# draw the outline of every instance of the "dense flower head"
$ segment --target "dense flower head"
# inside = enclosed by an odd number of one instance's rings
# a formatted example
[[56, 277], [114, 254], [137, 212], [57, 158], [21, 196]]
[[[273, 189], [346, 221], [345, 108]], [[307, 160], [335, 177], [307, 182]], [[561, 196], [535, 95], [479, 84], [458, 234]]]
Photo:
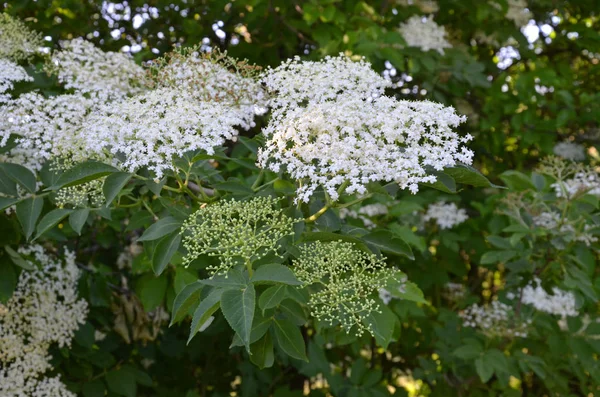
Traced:
[[303, 108], [290, 109], [280, 118], [272, 121], [263, 131], [267, 138], [265, 145], [258, 153], [259, 166], [278, 172], [283, 168], [295, 179], [304, 181], [298, 192], [298, 200], [307, 202], [317, 187], [321, 185], [333, 200], [337, 201], [342, 190], [349, 194], [366, 192], [366, 184], [374, 181], [397, 182], [402, 189], [408, 189], [413, 193], [418, 192], [418, 183], [435, 183], [436, 177], [428, 173], [428, 169], [440, 170], [455, 165], [459, 162], [471, 164], [473, 153], [461, 144], [471, 140], [470, 134], [462, 137], [452, 130], [466, 119], [455, 113], [453, 108], [427, 101], [400, 101], [387, 97], [380, 97], [370, 101], [365, 101], [353, 95], [348, 95], [337, 100], [310, 104]]
[[126, 53], [105, 52], [96, 47], [92, 43], [81, 38], [71, 40], [60, 42], [62, 50], [54, 52], [46, 67], [47, 71], [56, 75], [61, 83], [67, 88], [79, 93], [92, 94], [102, 99], [113, 98], [120, 98], [143, 91], [144, 79], [146, 74], [143, 68], [135, 63]]
[[574, 294], [568, 291], [564, 291], [556, 287], [552, 287], [552, 294], [549, 294], [541, 285], [540, 280], [536, 278], [533, 283], [527, 286], [523, 289], [522, 298], [522, 303], [531, 305], [536, 309], [547, 313], [564, 317], [569, 316], [577, 316], [578, 312], [576, 309], [576, 302]]
[[455, 203], [447, 203], [444, 201], [440, 201], [430, 205], [427, 210], [424, 217], [425, 221], [435, 220], [436, 224], [442, 229], [450, 229], [464, 222], [468, 219], [468, 216], [465, 209], [459, 209]]
[[600, 177], [597, 173], [590, 170], [585, 170], [576, 173], [572, 178], [563, 181], [559, 180], [550, 186], [554, 188], [556, 196], [560, 198], [572, 198], [576, 195], [581, 194], [588, 194], [600, 196]]
[[184, 263], [190, 263], [202, 254], [219, 257], [221, 265], [208, 267], [212, 274], [224, 274], [237, 263], [252, 262], [261, 258], [270, 253], [277, 254], [278, 242], [282, 237], [293, 234], [294, 219], [284, 215], [281, 209], [277, 208], [278, 199], [269, 197], [255, 197], [248, 201], [224, 200], [202, 207], [189, 218], [182, 226], [183, 244], [188, 252], [184, 259]]
[[384, 258], [378, 258], [373, 254], [369, 254], [359, 250], [351, 243], [339, 241], [335, 242], [317, 242], [300, 247], [301, 254], [293, 263], [293, 270], [298, 279], [306, 286], [313, 286], [316, 290], [311, 293], [309, 304], [313, 316], [319, 320], [332, 325], [340, 325], [348, 334], [352, 329], [360, 336], [365, 330], [372, 332], [369, 326], [365, 324], [365, 320], [370, 314], [379, 310], [379, 306], [373, 296], [378, 294], [388, 283], [394, 272], [386, 266]]
[[533, 18], [533, 14], [531, 12], [527, 7], [527, 0], [508, 0], [508, 9], [505, 17], [510, 20], [514, 22], [515, 26], [522, 27], [528, 24], [529, 20]]
[[15, 82], [24, 81], [33, 81], [32, 77], [28, 75], [24, 68], [9, 60], [0, 58], [0, 103], [10, 100], [10, 95], [6, 94], [6, 92], [12, 90]]
[[516, 317], [512, 307], [496, 300], [485, 306], [480, 306], [477, 304], [470, 305], [467, 309], [460, 313], [464, 326], [476, 328], [488, 337], [527, 337], [527, 329], [532, 320], [530, 319], [524, 321]]
[[11, 134], [16, 135], [19, 149], [27, 150], [33, 158], [24, 165], [35, 168], [40, 167], [40, 160], [48, 160], [56, 158], [68, 158], [72, 161], [81, 161], [89, 158], [90, 153], [86, 149], [79, 132], [80, 128], [93, 105], [93, 101], [83, 96], [74, 94], [62, 95], [47, 98], [37, 93], [27, 93], [16, 98], [0, 109], [0, 146], [4, 145]]
[[432, 15], [426, 18], [418, 15], [414, 15], [401, 25], [400, 26], [400, 31], [408, 46], [420, 48], [423, 51], [435, 50], [443, 56], [445, 48], [451, 48], [452, 46], [445, 38], [446, 32], [444, 26], [438, 26], [433, 19]]
[[64, 387], [57, 378], [43, 378], [42, 374], [51, 368], [48, 350], [53, 343], [60, 347], [69, 346], [76, 330], [84, 323], [87, 313], [87, 302], [77, 298], [77, 282], [80, 273], [75, 263], [74, 253], [66, 251], [64, 260], [53, 258], [39, 245], [30, 245], [19, 249], [19, 253], [27, 258], [30, 264], [37, 268], [34, 270], [21, 272], [15, 292], [5, 305], [0, 304], [0, 395], [23, 396], [73, 396]]
[[160, 59], [151, 62], [149, 70], [153, 87], [168, 87], [180, 90], [186, 90], [198, 100], [208, 102], [222, 102], [232, 106], [249, 107], [251, 112], [254, 106], [264, 106], [266, 102], [265, 94], [257, 78], [259, 67], [251, 65], [244, 61], [238, 61], [217, 50], [211, 51], [210, 53], [202, 52], [196, 47], [177, 49]]
[[254, 113], [245, 109], [232, 107], [225, 103], [198, 101], [188, 91], [171, 88], [158, 88], [143, 94], [129, 98], [124, 101], [105, 105], [89, 116], [82, 131], [82, 135], [87, 150], [99, 156], [108, 155], [122, 159], [118, 161], [123, 169], [133, 172], [142, 167], [147, 167], [154, 172], [159, 179], [165, 170], [172, 169], [174, 157], [181, 156], [186, 152], [200, 149], [210, 154], [214, 153], [214, 148], [221, 145], [227, 140], [236, 140], [238, 133], [237, 127], [250, 128], [253, 124]]
[[299, 57], [289, 59], [276, 68], [265, 70], [262, 80], [271, 96], [270, 105], [274, 110], [274, 118], [280, 117], [277, 110], [291, 109], [311, 103], [319, 103], [334, 100], [341, 96], [363, 99], [380, 96], [391, 83], [374, 71], [369, 63], [362, 59], [355, 61], [341, 54], [337, 57], [326, 56], [322, 61], [301, 61]]
[[532, 217], [534, 225], [542, 229], [549, 234], [561, 237], [568, 241], [579, 241], [584, 243], [588, 246], [598, 241], [598, 238], [594, 236], [592, 230], [594, 227], [589, 224], [583, 224], [583, 228], [581, 228], [582, 224], [581, 222], [562, 217], [561, 213], [554, 211], [544, 211]]
[[554, 154], [568, 160], [578, 161], [582, 161], [586, 159], [585, 150], [584, 146], [579, 144], [567, 141], [558, 143], [554, 146], [553, 150]]
[[5, 13], [0, 13], [0, 58], [9, 59], [17, 61], [27, 59], [34, 55], [43, 44], [41, 35], [31, 30], [21, 21], [12, 17]]

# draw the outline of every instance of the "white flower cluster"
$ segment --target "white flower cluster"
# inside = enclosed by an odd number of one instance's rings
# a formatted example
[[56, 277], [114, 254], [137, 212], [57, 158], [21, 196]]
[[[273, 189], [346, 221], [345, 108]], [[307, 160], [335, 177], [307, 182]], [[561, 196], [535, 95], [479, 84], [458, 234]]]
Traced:
[[6, 92], [13, 89], [15, 82], [24, 81], [33, 81], [32, 77], [28, 75], [24, 68], [18, 65], [11, 60], [0, 58], [0, 103], [10, 100], [10, 95], [6, 94]]
[[485, 306], [481, 306], [474, 304], [461, 313], [460, 316], [463, 320], [463, 326], [477, 328], [484, 334], [489, 337], [527, 337], [527, 329], [532, 320], [530, 319], [523, 321], [515, 317], [512, 307], [498, 301], [494, 301], [489, 305]]
[[358, 211], [352, 210], [348, 208], [340, 208], [339, 215], [341, 219], [349, 218], [360, 219], [367, 228], [370, 229], [374, 228], [377, 225], [370, 219], [377, 216], [386, 215], [388, 212], [388, 208], [386, 205], [379, 203], [363, 205]]
[[337, 57], [326, 56], [322, 61], [301, 61], [299, 57], [287, 60], [275, 69], [268, 69], [263, 76], [262, 80], [271, 96], [269, 104], [273, 111], [276, 122], [272, 122], [263, 132], [268, 136], [272, 135], [279, 126], [277, 121], [286, 110], [304, 106], [310, 103], [320, 103], [353, 97], [364, 100], [382, 95], [385, 88], [389, 87], [391, 83], [374, 71], [369, 63], [362, 59], [355, 61], [341, 54]]
[[90, 42], [80, 38], [67, 41], [61, 41], [62, 50], [53, 53], [51, 60], [46, 66], [46, 70], [56, 75], [66, 89], [72, 89], [77, 93], [94, 94], [91, 96], [99, 96], [102, 100], [120, 98], [143, 91], [145, 72], [142, 67], [136, 64], [131, 57], [123, 53], [105, 52], [99, 49]]
[[79, 277], [79, 271], [75, 264], [74, 254], [66, 251], [64, 261], [51, 258], [39, 244], [18, 249], [20, 254], [33, 259], [29, 262], [39, 268], [31, 271], [23, 271], [19, 278], [17, 287], [13, 295], [5, 305], [0, 305], [0, 395], [4, 396], [41, 397], [54, 396], [63, 397], [75, 395], [65, 388], [58, 378], [44, 378], [43, 374], [51, 368], [48, 350], [53, 343], [60, 347], [69, 346], [76, 330], [84, 323], [87, 313], [87, 302], [77, 298], [77, 281]]
[[0, 59], [11, 59], [17, 61], [27, 59], [37, 52], [43, 44], [41, 36], [37, 33], [31, 30], [21, 21], [13, 18], [7, 14], [0, 12]]
[[318, 186], [322, 186], [333, 200], [337, 201], [341, 192], [364, 194], [368, 183], [374, 181], [396, 181], [401, 188], [416, 193], [420, 182], [435, 182], [435, 176], [427, 174], [427, 168], [441, 170], [458, 162], [471, 163], [473, 153], [461, 145], [473, 138], [469, 135], [461, 137], [451, 129], [466, 119], [457, 115], [452, 108], [426, 101], [417, 102], [401, 101], [385, 96], [376, 97], [388, 83], [380, 76], [375, 76], [363, 63], [340, 74], [339, 81], [334, 73], [337, 69], [328, 65], [348, 62], [329, 58], [320, 64], [288, 62], [282, 70], [275, 69], [266, 84], [272, 92], [282, 96], [272, 99], [273, 116], [269, 124], [263, 131], [268, 139], [258, 155], [258, 165], [278, 173], [283, 168], [295, 179], [303, 181], [296, 200], [307, 202]]
[[583, 161], [586, 159], [585, 150], [584, 146], [569, 141], [565, 141], [559, 143], [554, 146], [553, 150], [554, 154], [568, 160], [579, 161]]
[[556, 287], [552, 287], [552, 294], [550, 294], [542, 287], [539, 279], [534, 279], [533, 285], [528, 285], [523, 289], [522, 298], [523, 303], [531, 305], [536, 309], [547, 313], [564, 317], [571, 316], [577, 316], [578, 312], [576, 309], [576, 302], [574, 294], [570, 292], [561, 290]]
[[589, 171], [583, 171], [575, 174], [573, 178], [563, 181], [558, 181], [550, 186], [554, 188], [556, 196], [559, 198], [571, 198], [578, 194], [584, 193], [593, 195], [600, 196], [600, 177], [597, 173]]
[[420, 48], [424, 52], [431, 50], [434, 50], [444, 56], [444, 48], [450, 48], [453, 46], [445, 39], [446, 33], [444, 26], [438, 26], [434, 20], [432, 15], [425, 17], [414, 15], [401, 25], [400, 26], [400, 32], [402, 35], [408, 46]]
[[455, 203], [447, 203], [444, 201], [440, 201], [429, 206], [424, 216], [425, 221], [435, 220], [440, 229], [450, 229], [464, 222], [468, 219], [468, 216], [465, 209], [459, 209]]
[[593, 235], [591, 231], [594, 227], [589, 224], [585, 224], [583, 230], [577, 229], [578, 223], [568, 219], [563, 219], [560, 213], [552, 211], [550, 212], [543, 212], [537, 215], [532, 218], [534, 225], [544, 229], [549, 233], [561, 235], [568, 240], [573, 241], [579, 241], [584, 243], [588, 246], [598, 241], [598, 238]]
[[464, 284], [458, 283], [449, 282], [444, 285], [444, 289], [442, 291], [442, 296], [446, 299], [452, 302], [458, 301], [464, 298], [467, 293], [467, 291]]

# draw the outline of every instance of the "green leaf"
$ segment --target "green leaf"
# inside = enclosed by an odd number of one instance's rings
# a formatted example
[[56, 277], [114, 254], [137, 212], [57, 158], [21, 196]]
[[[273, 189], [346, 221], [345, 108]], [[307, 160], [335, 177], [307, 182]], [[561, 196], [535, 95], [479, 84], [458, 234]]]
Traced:
[[154, 250], [152, 258], [152, 267], [156, 275], [160, 275], [164, 270], [175, 253], [179, 247], [181, 240], [182, 236], [178, 233], [173, 233], [168, 235], [159, 241]]
[[274, 362], [274, 358], [273, 343], [270, 333], [266, 333], [262, 338], [250, 346], [250, 360], [261, 369], [268, 368], [272, 366]]
[[7, 208], [20, 201], [20, 199], [18, 198], [0, 197], [0, 211], [1, 211]]
[[211, 315], [217, 311], [220, 305], [221, 296], [224, 290], [219, 289], [215, 289], [210, 292], [206, 298], [202, 300], [196, 309], [194, 313], [190, 330], [190, 334], [187, 342], [188, 344], [195, 335], [199, 332], [202, 327], [208, 320]]
[[200, 280], [202, 284], [225, 289], [242, 289], [246, 286], [247, 282], [242, 273], [235, 269], [231, 269], [227, 274], [223, 275], [222, 274], [216, 275], [208, 279]]
[[253, 195], [254, 191], [249, 187], [244, 185], [239, 182], [232, 181], [228, 181], [217, 185], [214, 187], [218, 190], [238, 194], [249, 195]]
[[143, 232], [142, 236], [136, 241], [149, 241], [156, 240], [165, 236], [177, 230], [181, 227], [182, 222], [170, 216], [168, 216], [159, 220]]
[[260, 296], [258, 302], [259, 308], [263, 311], [276, 306], [286, 297], [286, 289], [285, 285], [281, 284], [267, 288]]
[[432, 174], [436, 176], [436, 182], [432, 183], [422, 183], [421, 185], [430, 187], [443, 192], [452, 194], [456, 193], [456, 184], [453, 178], [446, 174], [442, 172], [432, 172]]
[[17, 285], [18, 281], [18, 275], [16, 270], [12, 262], [5, 256], [0, 256], [0, 303], [6, 303], [12, 296]]
[[71, 214], [74, 210], [58, 208], [51, 211], [44, 216], [40, 221], [37, 227], [37, 233], [34, 240], [38, 238], [46, 232], [55, 226], [67, 216]]
[[43, 205], [43, 198], [37, 197], [31, 197], [19, 202], [16, 206], [16, 214], [19, 221], [23, 229], [26, 239], [30, 238], [35, 228], [36, 223], [42, 211]]
[[105, 205], [108, 207], [121, 191], [127, 184], [133, 175], [133, 174], [122, 172], [117, 172], [108, 176], [105, 180], [103, 186], [103, 192], [106, 199]]
[[395, 238], [392, 234], [387, 231], [381, 230], [366, 235], [362, 237], [365, 242], [374, 246], [381, 250], [382, 252], [404, 256], [414, 261], [414, 256], [409, 245], [399, 238]]
[[480, 260], [480, 264], [484, 265], [489, 264], [494, 264], [499, 262], [503, 263], [518, 255], [518, 252], [514, 251], [508, 251], [491, 251], [485, 252], [482, 256]]
[[494, 368], [488, 361], [485, 355], [484, 357], [480, 357], [475, 360], [475, 365], [476, 371], [478, 375], [483, 383], [487, 383], [491, 378], [494, 372]]
[[164, 277], [155, 277], [151, 274], [147, 274], [138, 281], [136, 291], [145, 310], [150, 311], [161, 305], [166, 295], [166, 291], [168, 286], [168, 280]]
[[200, 282], [196, 281], [184, 287], [182, 291], [177, 295], [174, 301], [172, 311], [172, 318], [170, 326], [180, 321], [188, 314], [190, 309], [196, 304], [199, 303], [203, 286]]
[[95, 380], [84, 384], [82, 388], [82, 393], [84, 397], [105, 397], [106, 388], [103, 382], [99, 380]]
[[0, 169], [0, 193], [10, 196], [17, 197], [18, 195], [17, 185], [14, 180], [8, 176], [5, 172]]
[[231, 327], [240, 337], [249, 352], [250, 348], [250, 337], [255, 308], [255, 290], [253, 284], [247, 284], [243, 290], [233, 289], [224, 291], [221, 298], [221, 309], [225, 318]]
[[76, 210], [69, 215], [69, 223], [73, 230], [79, 235], [81, 235], [81, 231], [88, 217], [90, 212], [90, 208], [85, 208]]
[[34, 265], [29, 261], [23, 258], [17, 251], [13, 250], [10, 246], [6, 245], [4, 248], [13, 264], [14, 264], [26, 270], [30, 271], [36, 269], [36, 266]]
[[294, 358], [309, 362], [306, 353], [305, 342], [298, 326], [296, 326], [288, 320], [275, 318], [273, 321], [274, 327], [273, 327], [278, 344], [285, 353]]
[[300, 326], [306, 324], [308, 320], [305, 312], [303, 308], [296, 301], [288, 299], [283, 301], [279, 306], [280, 311], [285, 314], [286, 318], [292, 322], [296, 325]]
[[449, 168], [445, 168], [443, 172], [453, 178], [455, 182], [473, 186], [478, 187], [491, 187], [500, 188], [504, 189], [504, 187], [493, 184], [482, 174], [477, 170], [469, 165], [463, 164], [459, 164]]
[[428, 304], [427, 300], [425, 300], [423, 292], [417, 285], [409, 281], [405, 281], [402, 285], [400, 289], [396, 288], [390, 289], [390, 293], [395, 297], [401, 299], [415, 302], [420, 303]]
[[346, 235], [328, 232], [307, 232], [302, 234], [302, 240], [307, 242], [316, 241], [328, 242], [333, 241], [342, 241], [349, 242], [354, 244], [356, 248], [368, 253], [372, 253], [362, 240], [358, 239], [358, 238]]
[[461, 346], [453, 351], [453, 355], [459, 358], [466, 360], [472, 360], [478, 357], [482, 354], [482, 346], [479, 344], [467, 344], [462, 346]]
[[[250, 337], [250, 344], [252, 344], [259, 340], [268, 330], [271, 325], [272, 321], [272, 317], [263, 317], [260, 313], [260, 311], [255, 311], [255, 316], [253, 320], [252, 330]], [[230, 348], [236, 346], [242, 346], [244, 345], [238, 334], [236, 333], [232, 341]]]
[[135, 397], [137, 393], [137, 388], [134, 371], [128, 366], [124, 366], [109, 372], [108, 372], [105, 377], [109, 390], [119, 395], [129, 397]]
[[0, 163], [0, 169], [4, 171], [9, 178], [20, 185], [25, 188], [28, 192], [33, 193], [36, 191], [36, 177], [32, 171], [25, 167], [17, 164], [7, 163]]
[[386, 306], [380, 305], [379, 310], [381, 312], [372, 312], [362, 321], [368, 326], [371, 333], [374, 337], [377, 344], [387, 350], [387, 348], [392, 339], [393, 334], [396, 321], [396, 315]]
[[254, 273], [250, 281], [256, 284], [263, 283], [280, 283], [290, 285], [300, 285], [302, 284], [296, 277], [292, 271], [286, 266], [278, 264], [267, 264], [259, 267]]
[[526, 175], [518, 171], [513, 170], [509, 170], [504, 172], [499, 176], [502, 181], [507, 185], [510, 190], [520, 191], [525, 190], [536, 190], [536, 187], [530, 178]]
[[53, 186], [45, 190], [57, 190], [64, 187], [74, 186], [88, 182], [119, 171], [118, 169], [109, 165], [100, 162], [92, 161], [78, 164], [72, 168], [66, 171], [61, 175]]

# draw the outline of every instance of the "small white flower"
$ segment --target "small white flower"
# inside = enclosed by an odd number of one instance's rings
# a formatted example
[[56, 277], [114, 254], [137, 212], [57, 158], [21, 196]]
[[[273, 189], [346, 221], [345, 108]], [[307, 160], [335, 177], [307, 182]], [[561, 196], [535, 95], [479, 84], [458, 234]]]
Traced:
[[570, 292], [561, 290], [556, 287], [552, 287], [552, 295], [548, 293], [542, 288], [540, 280], [536, 278], [533, 283], [525, 287], [522, 294], [522, 302], [531, 305], [540, 311], [555, 315], [559, 315], [563, 317], [572, 316], [577, 316], [576, 303], [574, 294]]
[[466, 221], [468, 217], [466, 210], [458, 208], [455, 203], [446, 204], [446, 201], [440, 201], [429, 206], [424, 217], [424, 221], [435, 220], [440, 229], [450, 229]]
[[438, 26], [433, 20], [433, 16], [423, 17], [414, 14], [412, 17], [400, 25], [400, 31], [408, 46], [420, 48], [424, 52], [431, 50], [435, 50], [443, 56], [445, 48], [451, 48], [452, 46], [445, 38], [446, 32], [444, 26]]

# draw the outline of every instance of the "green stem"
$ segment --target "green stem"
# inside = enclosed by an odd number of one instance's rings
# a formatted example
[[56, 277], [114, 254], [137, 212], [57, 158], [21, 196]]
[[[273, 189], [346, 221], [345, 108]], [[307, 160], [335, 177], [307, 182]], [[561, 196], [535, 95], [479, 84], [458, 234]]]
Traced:
[[359, 203], [371, 197], [372, 197], [373, 194], [372, 193], [368, 193], [368, 194], [362, 197], [345, 204], [335, 206], [337, 207], [335, 208], [346, 208], [358, 203]]
[[327, 203], [329, 204], [325, 204], [322, 208], [312, 215], [305, 219], [305, 222], [313, 222], [315, 221], [328, 210], [331, 206], [331, 204]]
[[261, 169], [255, 181], [252, 186], [251, 185], [252, 190], [256, 191], [259, 189], [257, 189], [263, 178], [264, 174], [264, 170]]
[[250, 278], [251, 276], [252, 278], [253, 272], [252, 264], [249, 259], [247, 259], [246, 262], [246, 267]]

